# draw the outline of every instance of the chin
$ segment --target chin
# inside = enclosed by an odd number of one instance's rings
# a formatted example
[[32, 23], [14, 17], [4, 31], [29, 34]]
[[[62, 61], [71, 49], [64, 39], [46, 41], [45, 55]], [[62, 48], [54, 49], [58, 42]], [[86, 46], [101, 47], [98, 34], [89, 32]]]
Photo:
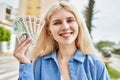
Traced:
[[60, 44], [66, 45], [70, 45], [76, 43], [73, 41], [62, 41], [64, 42], [60, 42]]

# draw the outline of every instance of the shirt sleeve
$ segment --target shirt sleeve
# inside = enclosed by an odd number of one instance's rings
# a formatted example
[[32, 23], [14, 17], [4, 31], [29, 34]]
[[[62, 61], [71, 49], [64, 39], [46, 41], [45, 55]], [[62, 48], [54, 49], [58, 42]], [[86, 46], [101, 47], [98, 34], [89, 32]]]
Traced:
[[33, 64], [32, 63], [26, 64], [21, 64], [20, 62], [19, 69], [19, 79], [17, 80], [34, 80], [33, 71]]

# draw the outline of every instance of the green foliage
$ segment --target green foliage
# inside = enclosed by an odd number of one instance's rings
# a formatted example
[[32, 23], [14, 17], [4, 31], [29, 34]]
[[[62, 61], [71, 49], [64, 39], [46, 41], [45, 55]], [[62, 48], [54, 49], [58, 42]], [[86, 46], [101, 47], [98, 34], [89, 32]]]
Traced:
[[9, 41], [11, 36], [11, 32], [3, 27], [4, 26], [0, 26], [0, 39], [1, 43], [3, 41]]
[[107, 64], [106, 66], [109, 73], [110, 77], [116, 79], [120, 78], [120, 72], [113, 68]]
[[114, 42], [106, 41], [101, 41], [97, 43], [96, 46], [98, 49], [98, 50], [103, 51], [101, 50], [105, 47], [112, 47], [115, 43]]
[[120, 55], [120, 49], [116, 49], [118, 50], [113, 50], [112, 53]]

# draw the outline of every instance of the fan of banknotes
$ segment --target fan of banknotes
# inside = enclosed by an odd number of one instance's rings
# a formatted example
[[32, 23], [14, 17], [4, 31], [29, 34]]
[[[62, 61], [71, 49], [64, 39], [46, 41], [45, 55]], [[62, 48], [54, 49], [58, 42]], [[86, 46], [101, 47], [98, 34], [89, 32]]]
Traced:
[[33, 45], [35, 45], [39, 35], [43, 26], [45, 22], [45, 21], [39, 18], [37, 18], [33, 16], [30, 16], [26, 17], [20, 17], [15, 20], [12, 24], [13, 30], [14, 28], [14, 32], [16, 35], [18, 42], [20, 42], [21, 38], [28, 38], [32, 39]]

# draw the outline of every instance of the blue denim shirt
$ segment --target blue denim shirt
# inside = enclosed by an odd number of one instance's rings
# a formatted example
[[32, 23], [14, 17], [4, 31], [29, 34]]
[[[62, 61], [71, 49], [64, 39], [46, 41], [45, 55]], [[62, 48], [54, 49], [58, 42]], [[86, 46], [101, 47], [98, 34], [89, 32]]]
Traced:
[[[75, 54], [69, 61], [69, 68], [71, 80], [110, 80], [107, 70], [104, 63], [97, 57], [96, 56], [91, 54], [87, 55], [83, 55], [80, 50], [77, 50]], [[55, 51], [53, 52], [49, 55], [42, 57], [38, 57], [34, 64], [34, 65], [33, 67], [33, 63], [27, 64], [20, 64], [19, 75], [19, 80], [61, 80], [61, 74], [59, 68], [57, 57], [57, 52]]]

